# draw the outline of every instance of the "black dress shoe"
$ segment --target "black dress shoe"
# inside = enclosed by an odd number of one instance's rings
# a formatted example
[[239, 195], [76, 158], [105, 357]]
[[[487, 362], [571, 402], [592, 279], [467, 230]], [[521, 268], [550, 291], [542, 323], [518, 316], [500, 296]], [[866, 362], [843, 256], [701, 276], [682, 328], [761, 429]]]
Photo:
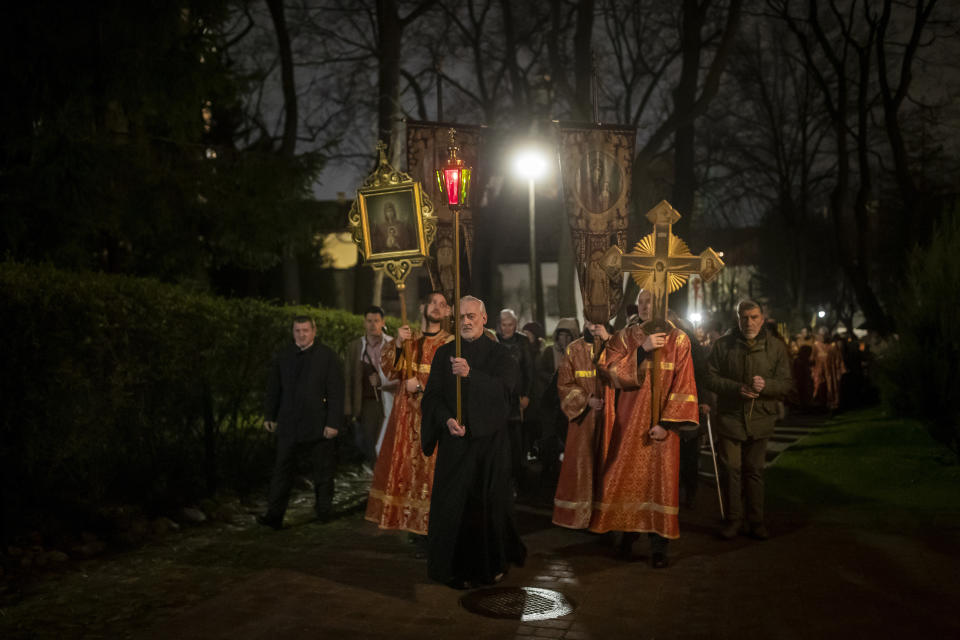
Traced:
[[259, 515], [255, 517], [257, 523], [263, 526], [269, 527], [275, 530], [281, 530], [283, 527], [282, 520], [278, 520], [269, 518], [264, 515]]
[[447, 586], [459, 590], [466, 590], [473, 589], [474, 587], [473, 583], [466, 580], [454, 579], [447, 582]]
[[718, 531], [718, 535], [722, 538], [727, 540], [731, 540], [739, 535], [743, 524], [738, 520], [730, 520]]
[[659, 552], [654, 552], [651, 557], [651, 567], [657, 569], [666, 568], [669, 563], [666, 554]]
[[621, 536], [616, 552], [616, 557], [621, 560], [629, 560], [632, 556], [632, 548], [634, 543], [640, 535], [635, 532], [624, 532]]

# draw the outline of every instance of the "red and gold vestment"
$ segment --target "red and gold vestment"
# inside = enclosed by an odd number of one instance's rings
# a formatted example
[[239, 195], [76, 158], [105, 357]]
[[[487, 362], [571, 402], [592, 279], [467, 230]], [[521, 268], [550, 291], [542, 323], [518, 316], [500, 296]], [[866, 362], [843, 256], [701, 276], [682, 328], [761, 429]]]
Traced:
[[[604, 400], [604, 407], [613, 410], [614, 390], [598, 373], [594, 361], [595, 355], [593, 343], [580, 338], [569, 345], [565, 356], [559, 365], [557, 382], [560, 407], [569, 420], [563, 459], [554, 501], [553, 522], [558, 525], [573, 528], [585, 528], [589, 526], [594, 500], [594, 484], [599, 464], [603, 458], [603, 441], [604, 409], [592, 409], [587, 401], [591, 396]], [[602, 351], [598, 359], [605, 358]]]
[[[384, 375], [390, 379], [401, 380], [376, 463], [365, 515], [367, 520], [377, 523], [380, 528], [404, 530], [423, 535], [427, 534], [431, 496], [436, 456], [424, 456], [421, 447], [421, 392], [409, 393], [404, 386], [406, 357], [392, 342], [383, 346], [381, 364]], [[411, 356], [412, 377], [416, 377], [422, 388], [426, 386], [434, 354], [439, 347], [453, 339], [450, 333], [442, 331], [436, 334], [427, 336], [415, 334]]]
[[[617, 391], [615, 411], [606, 411], [604, 429], [609, 435], [609, 443], [601, 471], [589, 529], [595, 532], [620, 531], [653, 532], [670, 539], [679, 537], [678, 513], [679, 499], [679, 435], [670, 426], [677, 423], [699, 424], [698, 403], [689, 339], [684, 333], [674, 328], [668, 333], [665, 345], [654, 352], [637, 354], [647, 334], [638, 326], [632, 326], [619, 331], [607, 342], [604, 361], [598, 364], [599, 370], [608, 376]], [[653, 421], [651, 375], [659, 375], [658, 389], [661, 425], [669, 430], [666, 440], [656, 442], [649, 436]]]

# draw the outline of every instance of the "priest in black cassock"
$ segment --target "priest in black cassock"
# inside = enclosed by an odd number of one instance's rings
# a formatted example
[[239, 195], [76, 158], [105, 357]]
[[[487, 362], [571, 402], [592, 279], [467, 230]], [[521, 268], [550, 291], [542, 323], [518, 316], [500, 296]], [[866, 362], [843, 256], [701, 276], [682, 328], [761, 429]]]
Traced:
[[[430, 455], [438, 448], [428, 531], [428, 574], [433, 579], [460, 589], [499, 582], [511, 563], [522, 565], [527, 552], [516, 530], [512, 511], [510, 441], [507, 427], [511, 406], [515, 403], [520, 381], [520, 371], [516, 361], [502, 345], [484, 336], [484, 328], [487, 318], [483, 302], [472, 296], [461, 298], [460, 313], [462, 345], [461, 358], [455, 358], [455, 343], [451, 342], [439, 348], [434, 356], [422, 403], [421, 443], [424, 455]], [[456, 375], [461, 378], [462, 424], [456, 421]]]

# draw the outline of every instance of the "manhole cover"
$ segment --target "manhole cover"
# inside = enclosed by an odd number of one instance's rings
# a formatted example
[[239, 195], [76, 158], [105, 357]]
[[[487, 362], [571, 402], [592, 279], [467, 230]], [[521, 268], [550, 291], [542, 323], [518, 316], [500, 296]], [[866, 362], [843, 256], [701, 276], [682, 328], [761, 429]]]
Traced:
[[488, 617], [520, 620], [524, 621], [552, 619], [572, 613], [576, 607], [575, 603], [562, 593], [547, 589], [531, 587], [494, 587], [471, 592], [460, 599], [461, 606], [474, 613]]

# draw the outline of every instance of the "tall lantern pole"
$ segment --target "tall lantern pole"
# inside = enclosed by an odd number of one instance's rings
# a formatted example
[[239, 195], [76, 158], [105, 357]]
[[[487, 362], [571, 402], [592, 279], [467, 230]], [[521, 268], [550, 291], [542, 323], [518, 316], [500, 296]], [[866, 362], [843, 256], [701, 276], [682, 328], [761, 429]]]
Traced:
[[[455, 319], [455, 350], [457, 358], [461, 357], [460, 310], [460, 210], [468, 205], [472, 169], [468, 166], [457, 155], [459, 148], [455, 142], [455, 129], [451, 128], [449, 134], [448, 159], [442, 168], [436, 171], [439, 189], [442, 197], [453, 214], [454, 221], [455, 277], [454, 309]], [[456, 422], [462, 425], [461, 379], [456, 376]]]

